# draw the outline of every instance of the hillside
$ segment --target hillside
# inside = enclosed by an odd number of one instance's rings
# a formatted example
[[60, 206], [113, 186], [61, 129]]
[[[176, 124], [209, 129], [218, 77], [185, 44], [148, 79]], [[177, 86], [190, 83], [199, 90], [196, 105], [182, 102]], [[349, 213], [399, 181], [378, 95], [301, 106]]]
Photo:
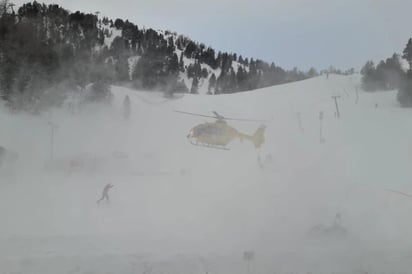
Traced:
[[[187, 95], [174, 99], [165, 99], [161, 93], [135, 91], [119, 86], [112, 86], [114, 97], [111, 105], [92, 105], [74, 110], [54, 109], [50, 113], [33, 116], [24, 114], [12, 115], [5, 107], [0, 107], [1, 145], [17, 153], [20, 157], [1, 173], [0, 196], [0, 270], [7, 273], [239, 273], [248, 271], [246, 263], [242, 258], [244, 251], [254, 251], [255, 257], [250, 266], [253, 273], [352, 273], [401, 272], [408, 269], [411, 243], [409, 214], [412, 208], [410, 178], [412, 128], [409, 109], [399, 109], [395, 91], [370, 94], [359, 90], [357, 101], [356, 89], [360, 84], [359, 76], [329, 76], [237, 94], [215, 96]], [[190, 128], [209, 119], [179, 114], [172, 110], [179, 110], [207, 114], [214, 110], [225, 116], [266, 120], [266, 143], [257, 151], [250, 142], [236, 140], [229, 145], [229, 151], [192, 146], [186, 138]], [[103, 186], [109, 182], [116, 186], [110, 191], [111, 204], [96, 205]], [[230, 121], [240, 132], [253, 133], [260, 123]], [[124, 120], [122, 104], [126, 94], [131, 98], [131, 117]], [[325, 115], [322, 121], [324, 143], [319, 142], [319, 111]], [[334, 95], [339, 95], [340, 119], [335, 117]], [[51, 151], [50, 121], [57, 125]]]
[[162, 91], [169, 95], [175, 93], [213, 94], [232, 93], [306, 79], [317, 75], [315, 68], [305, 73], [296, 69], [286, 70], [274, 64], [232, 53], [222, 52], [173, 32], [141, 28], [129, 21], [118, 18], [113, 20], [106, 17], [99, 17], [95, 14], [86, 14], [79, 11], [70, 12], [57, 5], [46, 5], [33, 1], [14, 9], [8, 6], [8, 1], [3, 1], [0, 16], [0, 97], [17, 110], [23, 109], [34, 112], [52, 106], [60, 105], [69, 92], [85, 93], [86, 86], [93, 85], [93, 93], [86, 100], [104, 100], [107, 96], [107, 87], [112, 84], [140, 89]]

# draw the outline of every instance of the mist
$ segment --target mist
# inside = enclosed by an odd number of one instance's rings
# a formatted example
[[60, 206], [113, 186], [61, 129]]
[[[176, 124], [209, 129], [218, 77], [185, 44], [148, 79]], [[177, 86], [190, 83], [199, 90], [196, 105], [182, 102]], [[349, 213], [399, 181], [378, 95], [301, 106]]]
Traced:
[[[232, 95], [211, 96], [187, 95], [169, 100], [160, 93], [135, 91], [115, 86], [110, 87], [113, 98], [109, 104], [89, 104], [73, 108], [54, 108], [37, 115], [10, 112], [5, 106], [0, 106], [0, 145], [14, 156], [3, 162], [0, 172], [0, 270], [6, 273], [288, 273], [325, 272], [332, 273], [392, 272], [407, 270], [411, 238], [408, 233], [411, 223], [407, 217], [412, 205], [409, 198], [387, 190], [407, 190], [410, 156], [400, 148], [410, 142], [402, 136], [410, 136], [412, 131], [407, 122], [406, 112], [398, 109], [392, 92], [378, 95], [361, 92], [359, 104], [355, 105], [355, 89], [360, 83], [359, 77], [332, 75], [327, 79], [323, 76], [301, 82]], [[173, 110], [207, 114], [214, 110], [227, 117], [266, 120], [265, 144], [257, 150], [250, 141], [233, 140], [229, 151], [194, 146], [185, 138], [192, 127], [205, 122], [207, 118], [184, 115]], [[230, 125], [245, 134], [253, 134], [260, 123], [230, 121]], [[115, 185], [109, 192], [110, 202], [96, 203], [107, 183]], [[335, 106], [329, 96], [340, 94], [341, 120], [335, 117]], [[126, 95], [131, 99], [131, 114], [127, 120], [124, 116], [123, 101]], [[319, 143], [319, 110], [324, 111], [323, 128], [323, 142]], [[401, 127], [393, 125], [393, 120], [400, 121]], [[395, 140], [389, 149], [388, 139]]]

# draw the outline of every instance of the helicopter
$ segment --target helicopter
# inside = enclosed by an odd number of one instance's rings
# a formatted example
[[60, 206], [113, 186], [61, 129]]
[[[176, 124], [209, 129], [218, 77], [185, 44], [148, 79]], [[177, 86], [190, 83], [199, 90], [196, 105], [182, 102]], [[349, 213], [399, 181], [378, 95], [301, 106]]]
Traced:
[[217, 120], [214, 122], [207, 122], [198, 125], [192, 128], [187, 136], [187, 138], [191, 144], [215, 149], [230, 150], [227, 146], [230, 142], [237, 138], [241, 141], [248, 140], [254, 144], [255, 148], [259, 148], [265, 142], [264, 135], [266, 126], [262, 125], [257, 129], [253, 135], [244, 134], [240, 132], [225, 121], [229, 120], [246, 121], [262, 122], [262, 120], [242, 119], [226, 118], [214, 111], [212, 112], [215, 116], [204, 115], [175, 110], [175, 112], [190, 115], [212, 118]]

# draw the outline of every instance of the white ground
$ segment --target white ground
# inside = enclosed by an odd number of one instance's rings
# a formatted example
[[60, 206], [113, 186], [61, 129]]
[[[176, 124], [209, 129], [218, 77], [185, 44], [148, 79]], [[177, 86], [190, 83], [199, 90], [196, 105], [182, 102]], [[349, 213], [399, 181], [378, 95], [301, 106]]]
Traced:
[[[248, 273], [247, 263], [243, 258], [243, 251], [254, 251], [255, 257], [250, 263], [250, 273], [408, 273], [412, 254], [411, 217], [412, 199], [391, 190], [412, 194], [412, 136], [411, 109], [399, 109], [395, 92], [367, 94], [359, 90], [359, 102], [355, 105], [359, 77], [330, 75], [328, 81], [324, 76], [300, 82], [244, 93], [216, 96], [187, 96], [169, 101], [157, 93], [137, 92], [113, 86], [114, 100], [112, 106], [95, 106], [79, 109], [74, 115], [60, 109], [34, 118], [23, 114], [9, 114], [4, 107], [0, 107], [0, 144], [19, 153], [19, 160], [0, 171], [0, 273], [180, 273]], [[191, 127], [203, 122], [208, 118], [181, 115], [172, 110], [180, 110], [209, 115], [214, 109], [224, 116], [267, 120], [266, 143], [257, 151], [250, 142], [236, 140], [230, 144], [230, 152], [192, 146], [185, 138]], [[116, 186], [110, 192], [111, 204], [96, 204], [103, 186], [110, 182]], [[123, 120], [121, 105], [127, 93], [132, 100], [132, 114], [129, 120]], [[260, 124], [232, 121], [232, 125], [242, 132], [252, 134]], [[331, 231], [337, 213], [342, 213], [341, 224], [347, 231], [347, 236]], [[324, 112], [323, 127], [324, 144], [319, 143], [319, 111]], [[341, 118], [337, 120], [332, 95], [339, 95]], [[51, 161], [51, 129], [47, 121], [57, 124]], [[314, 237], [309, 231], [323, 225]], [[302, 131], [298, 122], [298, 112], [301, 117]], [[265, 167], [259, 167], [258, 156]], [[273, 161], [264, 161], [269, 154]]]

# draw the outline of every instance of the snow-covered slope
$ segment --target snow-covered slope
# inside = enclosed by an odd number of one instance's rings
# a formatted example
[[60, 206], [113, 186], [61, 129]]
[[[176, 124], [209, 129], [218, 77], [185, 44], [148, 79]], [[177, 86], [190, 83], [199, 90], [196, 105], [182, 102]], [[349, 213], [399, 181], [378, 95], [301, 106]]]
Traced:
[[[242, 257], [245, 251], [253, 251], [255, 255], [249, 266], [252, 273], [355, 273], [398, 272], [408, 270], [412, 239], [410, 235], [412, 200], [399, 192], [411, 194], [412, 135], [411, 110], [398, 108], [395, 92], [373, 93], [356, 92], [359, 82], [359, 77], [330, 75], [291, 84], [231, 95], [209, 96], [186, 95], [182, 98], [166, 99], [159, 93], [138, 92], [119, 87], [113, 87], [114, 100], [111, 106], [94, 106], [84, 107], [71, 114], [63, 110], [55, 110], [38, 117], [10, 113], [0, 107], [0, 145], [19, 153], [19, 159], [0, 171], [0, 273], [247, 273], [247, 263]], [[192, 146], [185, 138], [190, 129], [208, 118], [183, 115], [172, 110], [210, 114], [214, 110], [225, 116], [266, 120], [266, 143], [257, 151], [251, 143], [237, 140], [231, 143], [229, 152]], [[115, 185], [110, 194], [111, 204], [95, 204], [104, 185], [110, 182]], [[230, 121], [231, 125], [245, 133], [253, 133], [260, 124], [256, 123]], [[131, 119], [123, 119], [122, 103], [127, 94], [132, 101]], [[340, 119], [336, 117], [335, 104], [331, 96], [339, 95]], [[322, 131], [324, 142], [320, 142], [320, 112], [323, 112]], [[57, 125], [51, 144], [51, 129], [49, 121]]]

